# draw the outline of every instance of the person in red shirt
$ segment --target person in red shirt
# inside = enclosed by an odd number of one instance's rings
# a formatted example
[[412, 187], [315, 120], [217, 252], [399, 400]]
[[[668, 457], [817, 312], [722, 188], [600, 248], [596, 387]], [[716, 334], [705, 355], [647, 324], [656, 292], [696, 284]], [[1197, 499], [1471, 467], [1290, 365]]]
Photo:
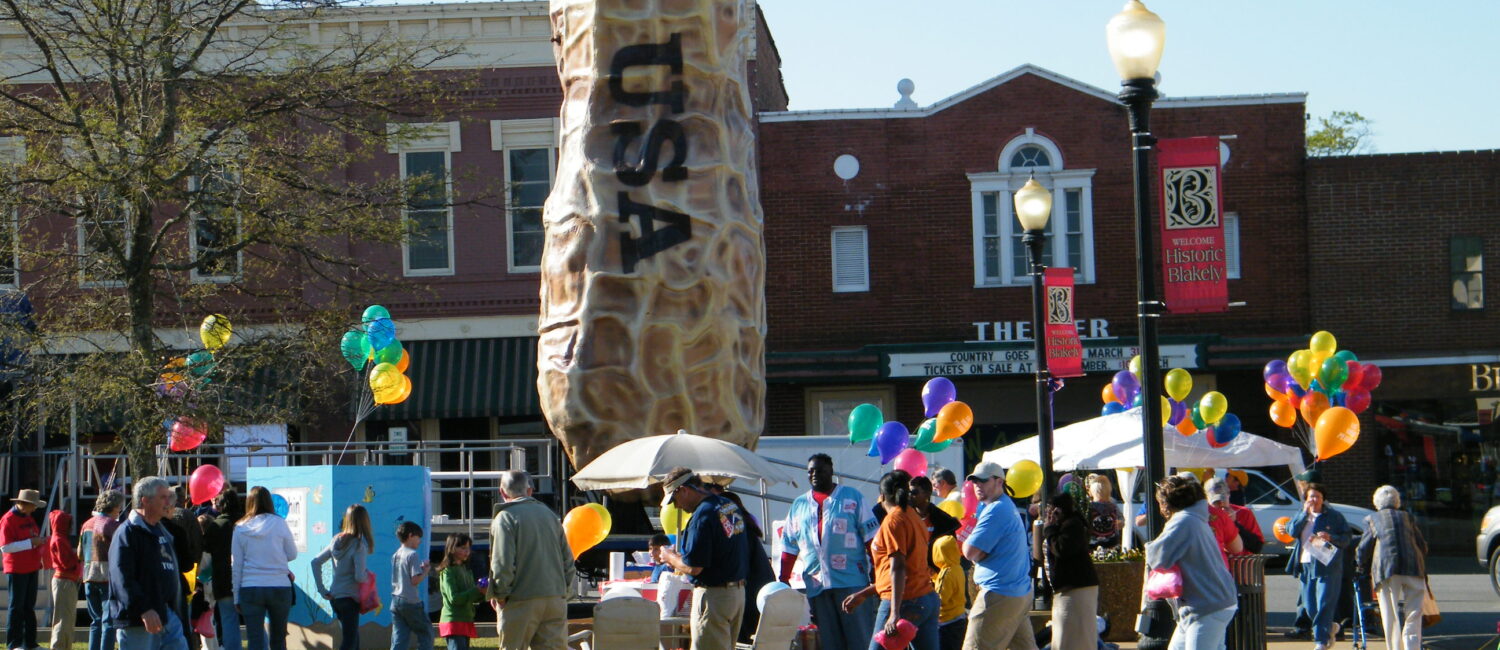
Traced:
[[42, 567], [43, 549], [46, 543], [32, 513], [44, 504], [37, 489], [23, 489], [12, 501], [14, 506], [0, 518], [0, 551], [4, 552], [0, 565], [8, 578], [9, 592], [7, 647], [13, 650], [32, 650], [37, 644], [35, 608], [39, 574]]
[[44, 566], [54, 571], [51, 588], [53, 602], [51, 650], [72, 650], [75, 624], [78, 591], [82, 576], [82, 564], [78, 551], [71, 542], [70, 535], [73, 525], [72, 516], [61, 510], [54, 510], [49, 513], [49, 524], [51, 535], [48, 539], [44, 559]]
[[1222, 481], [1216, 478], [1208, 481], [1204, 488], [1209, 504], [1209, 522], [1218, 543], [1227, 568], [1228, 566], [1228, 556], [1242, 554], [1243, 544], [1240, 538], [1233, 511], [1229, 510], [1227, 486]]
[[1253, 511], [1246, 506], [1233, 504], [1232, 499], [1233, 492], [1228, 482], [1212, 478], [1205, 486], [1205, 492], [1212, 508], [1222, 509], [1230, 514], [1242, 543], [1242, 549], [1236, 554], [1257, 554], [1263, 546], [1264, 537]]

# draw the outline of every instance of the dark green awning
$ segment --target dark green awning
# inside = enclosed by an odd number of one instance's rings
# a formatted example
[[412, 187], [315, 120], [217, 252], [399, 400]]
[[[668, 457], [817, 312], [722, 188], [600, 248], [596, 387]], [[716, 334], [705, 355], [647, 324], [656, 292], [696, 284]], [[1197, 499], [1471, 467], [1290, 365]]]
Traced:
[[369, 418], [378, 420], [401, 419], [529, 416], [540, 416], [539, 398], [536, 387], [537, 371], [537, 339], [532, 337], [417, 341], [403, 342], [412, 360], [406, 374], [412, 379], [412, 393], [402, 404], [380, 406]]

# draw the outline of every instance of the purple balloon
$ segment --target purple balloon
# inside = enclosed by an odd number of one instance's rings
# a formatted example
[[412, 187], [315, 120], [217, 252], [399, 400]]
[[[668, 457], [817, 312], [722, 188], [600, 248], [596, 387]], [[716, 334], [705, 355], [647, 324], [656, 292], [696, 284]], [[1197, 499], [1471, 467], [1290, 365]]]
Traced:
[[1131, 404], [1140, 388], [1139, 382], [1135, 376], [1127, 370], [1121, 370], [1115, 374], [1112, 383], [1113, 388], [1116, 399], [1124, 405]]
[[882, 465], [888, 464], [902, 451], [909, 446], [909, 432], [906, 426], [899, 422], [891, 421], [883, 424], [874, 439], [879, 453], [880, 461]]
[[1187, 408], [1185, 402], [1174, 400], [1168, 397], [1171, 407], [1168, 424], [1174, 427], [1182, 421], [1187, 415]]
[[1279, 392], [1286, 392], [1291, 378], [1289, 374], [1285, 372], [1282, 372], [1269, 375], [1266, 379], [1267, 384]]
[[1279, 359], [1268, 362], [1265, 366], [1263, 372], [1263, 377], [1269, 383], [1273, 375], [1288, 373], [1286, 362]]
[[943, 406], [956, 399], [956, 387], [947, 377], [936, 377], [925, 383], [922, 393], [922, 399], [926, 417], [936, 417]]

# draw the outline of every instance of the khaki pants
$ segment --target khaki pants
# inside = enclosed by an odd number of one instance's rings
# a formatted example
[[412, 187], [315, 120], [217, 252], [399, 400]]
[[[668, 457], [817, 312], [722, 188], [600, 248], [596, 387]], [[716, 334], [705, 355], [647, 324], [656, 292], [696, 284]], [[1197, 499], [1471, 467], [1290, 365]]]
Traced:
[[1096, 650], [1098, 643], [1097, 611], [1098, 585], [1064, 590], [1054, 594], [1052, 610], [1052, 638], [1051, 647], [1055, 650]]
[[76, 617], [76, 608], [79, 583], [71, 580], [58, 579], [54, 577], [51, 582], [51, 597], [53, 602], [51, 644], [52, 650], [72, 650]]
[[969, 621], [963, 644], [963, 650], [988, 650], [998, 648], [1008, 648], [1012, 650], [1036, 650], [1035, 638], [1029, 619], [1029, 613], [1033, 598], [1031, 592], [1019, 597], [1003, 596], [981, 588], [969, 615]]
[[1422, 646], [1422, 622], [1421, 609], [1427, 590], [1426, 582], [1422, 577], [1393, 575], [1376, 587], [1379, 598], [1379, 607], [1384, 630], [1386, 647], [1390, 650], [1420, 650]]
[[697, 587], [693, 589], [690, 626], [692, 650], [734, 650], [736, 641], [743, 617], [745, 604], [744, 585], [727, 586], [725, 587]]
[[520, 600], [509, 600], [500, 610], [498, 618], [499, 649], [504, 650], [566, 650], [567, 609], [564, 597], [540, 597]]

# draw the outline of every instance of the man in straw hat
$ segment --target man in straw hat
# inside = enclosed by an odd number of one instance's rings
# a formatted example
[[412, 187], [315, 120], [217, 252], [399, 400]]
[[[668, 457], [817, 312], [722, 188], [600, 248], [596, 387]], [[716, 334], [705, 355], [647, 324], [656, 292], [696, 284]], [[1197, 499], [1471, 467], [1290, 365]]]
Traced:
[[46, 541], [32, 513], [45, 505], [36, 489], [23, 489], [12, 501], [14, 506], [0, 518], [0, 549], [3, 553], [3, 570], [8, 579], [9, 594], [7, 647], [12, 650], [30, 650], [37, 646], [37, 625], [35, 611], [39, 575]]

